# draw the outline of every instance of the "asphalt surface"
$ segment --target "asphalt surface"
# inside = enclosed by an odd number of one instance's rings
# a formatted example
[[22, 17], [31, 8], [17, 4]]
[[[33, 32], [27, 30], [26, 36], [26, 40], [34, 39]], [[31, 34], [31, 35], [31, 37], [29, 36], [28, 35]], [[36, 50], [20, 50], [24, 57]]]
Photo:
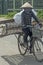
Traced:
[[43, 62], [39, 63], [41, 62], [37, 62], [33, 55], [30, 55], [28, 52], [25, 56], [21, 56], [19, 53], [17, 44], [17, 40], [14, 35], [11, 35], [6, 37], [0, 38], [0, 65], [43, 65]]

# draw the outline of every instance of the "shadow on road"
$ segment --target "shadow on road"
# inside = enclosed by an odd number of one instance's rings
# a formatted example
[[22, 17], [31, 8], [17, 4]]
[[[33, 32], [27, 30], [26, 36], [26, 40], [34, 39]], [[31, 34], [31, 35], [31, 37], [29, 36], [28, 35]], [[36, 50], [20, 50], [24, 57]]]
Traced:
[[5, 61], [9, 63], [9, 65], [43, 65], [43, 62], [41, 62], [41, 63], [36, 61], [35, 58], [31, 55], [22, 56], [18, 54], [14, 55], [8, 56], [10, 55], [2, 56], [2, 57]]

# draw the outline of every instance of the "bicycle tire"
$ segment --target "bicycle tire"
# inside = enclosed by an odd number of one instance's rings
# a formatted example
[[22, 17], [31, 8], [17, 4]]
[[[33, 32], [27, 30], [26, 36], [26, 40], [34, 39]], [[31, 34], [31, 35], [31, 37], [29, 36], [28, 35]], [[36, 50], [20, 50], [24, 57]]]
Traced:
[[[42, 40], [40, 38], [36, 38], [34, 39], [34, 45], [33, 45], [33, 53], [37, 61], [42, 62], [43, 61], [43, 52], [42, 53], [43, 43]], [[36, 44], [35, 41], [41, 42], [41, 43], [37, 43], [37, 46]], [[41, 46], [39, 47], [39, 46]], [[36, 49], [35, 48], [36, 47]], [[42, 47], [40, 48], [40, 47]], [[40, 45], [39, 45], [40, 44]], [[36, 50], [37, 50], [37, 51]], [[38, 50], [39, 50], [39, 51]], [[37, 51], [38, 51], [38, 52]], [[40, 52], [40, 53], [39, 53]]]
[[22, 51], [21, 50], [20, 45], [21, 47], [20, 42], [20, 37], [24, 35], [23, 34], [19, 34], [18, 39], [18, 49], [20, 53], [20, 54], [24, 56], [26, 54], [28, 47], [28, 43], [26, 43], [26, 49], [24, 46], [25, 50], [24, 52]]

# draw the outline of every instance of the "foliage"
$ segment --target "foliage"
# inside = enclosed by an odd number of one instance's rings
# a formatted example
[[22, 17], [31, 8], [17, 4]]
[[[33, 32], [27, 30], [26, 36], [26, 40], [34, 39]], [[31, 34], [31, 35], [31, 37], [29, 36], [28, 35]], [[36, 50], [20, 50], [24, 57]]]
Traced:
[[13, 18], [13, 16], [18, 12], [16, 11], [14, 12], [8, 12], [8, 13], [6, 17], [7, 18]]
[[[18, 12], [20, 11], [15, 11], [13, 12], [8, 12], [7, 17], [8, 18], [13, 18], [14, 15]], [[40, 19], [43, 19], [43, 10], [37, 10], [38, 13], [37, 14]]]
[[38, 10], [38, 14], [37, 14], [40, 19], [43, 19], [43, 10]]
[[[0, 17], [4, 17], [10, 19], [8, 18], [13, 18], [14, 15], [18, 12], [19, 12], [19, 10], [17, 11], [12, 12], [8, 12], [8, 14], [4, 15], [0, 15]], [[43, 20], [43, 10], [37, 10], [38, 13], [37, 14], [39, 18]]]
[[7, 19], [12, 18], [13, 18], [13, 16], [18, 12], [16, 11], [14, 12], [8, 12], [8, 14], [4, 15], [0, 15], [0, 17], [7, 18]]

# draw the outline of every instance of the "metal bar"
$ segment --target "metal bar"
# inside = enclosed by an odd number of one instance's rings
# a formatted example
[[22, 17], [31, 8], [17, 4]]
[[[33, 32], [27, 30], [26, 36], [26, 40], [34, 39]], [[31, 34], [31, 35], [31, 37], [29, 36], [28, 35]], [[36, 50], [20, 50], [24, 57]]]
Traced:
[[18, 38], [16, 34], [14, 34], [17, 40], [18, 40]]
[[2, 35], [0, 35], [0, 37], [9, 36], [10, 35], [21, 34], [23, 32], [16, 32], [14, 33]]
[[15, 11], [15, 0], [13, 0], [13, 8]]
[[33, 0], [32, 1], [32, 8], [33, 6]]
[[23, 0], [21, 0], [22, 2], [22, 6], [23, 4]]
[[37, 10], [43, 10], [43, 9], [34, 9]]

